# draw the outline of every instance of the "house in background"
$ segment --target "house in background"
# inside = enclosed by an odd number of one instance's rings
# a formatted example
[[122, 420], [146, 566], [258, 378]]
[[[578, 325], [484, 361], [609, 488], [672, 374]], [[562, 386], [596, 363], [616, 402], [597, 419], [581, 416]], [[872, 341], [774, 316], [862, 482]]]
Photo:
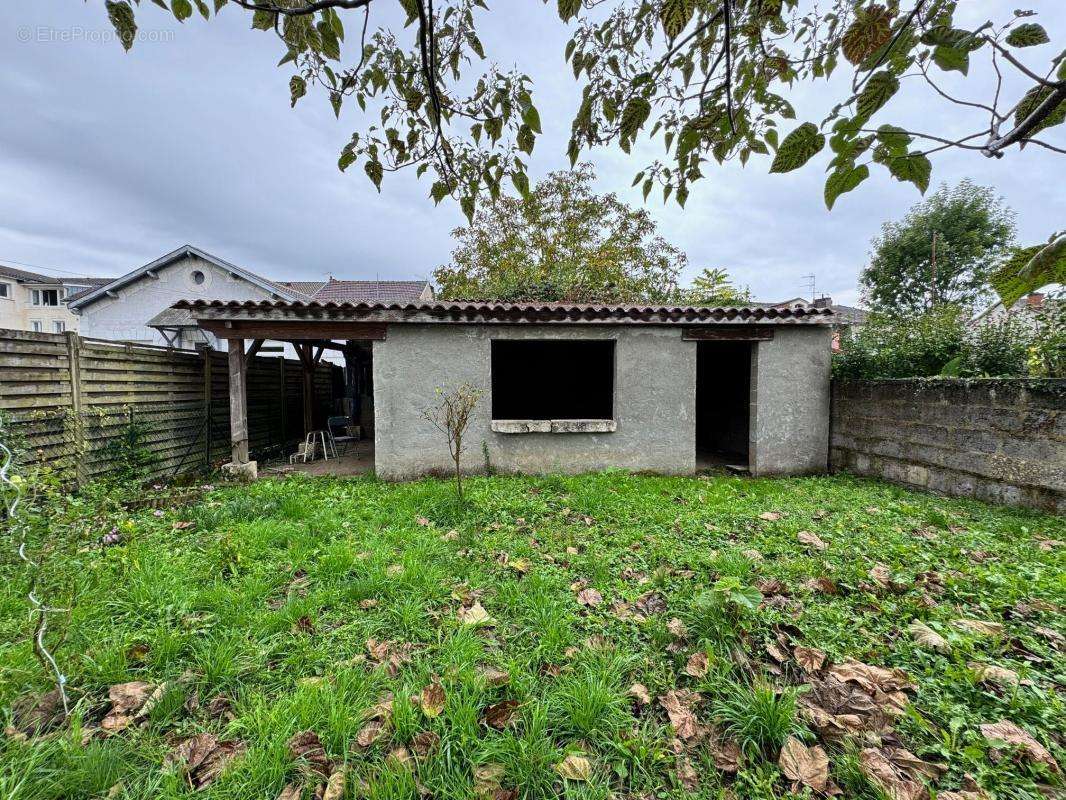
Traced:
[[[1050, 304], [1060, 304], [1066, 301], [1043, 292], [1032, 292], [1021, 298], [1008, 308], [1004, 307], [1002, 301], [998, 301], [983, 311], [974, 316], [970, 321], [971, 328], [984, 323], [998, 323], [1003, 322], [1010, 318], [1035, 327], [1040, 325], [1040, 312], [1048, 308]], [[1055, 294], [1056, 286], [1046, 287], [1052, 290], [1050, 294]]]
[[838, 352], [840, 348], [840, 333], [847, 328], [856, 333], [866, 322], [870, 313], [864, 309], [832, 303], [832, 297], [825, 296], [809, 301], [799, 297], [774, 303], [762, 304], [769, 308], [782, 309], [812, 308], [817, 309], [830, 309], [833, 313], [833, 328], [834, 332], [831, 345], [833, 352]]
[[69, 306], [80, 319], [80, 333], [90, 337], [153, 344], [189, 349], [207, 345], [218, 350], [218, 339], [198, 327], [188, 312], [171, 307], [179, 301], [261, 301], [361, 303], [397, 303], [422, 302], [433, 299], [433, 290], [429, 281], [359, 281], [330, 279], [325, 281], [273, 281], [190, 245], [185, 245], [120, 277], [71, 297]]
[[78, 330], [78, 318], [70, 311], [68, 304], [72, 297], [112, 280], [108, 278], [50, 276], [0, 264], [0, 328], [46, 333], [62, 333], [68, 330]]

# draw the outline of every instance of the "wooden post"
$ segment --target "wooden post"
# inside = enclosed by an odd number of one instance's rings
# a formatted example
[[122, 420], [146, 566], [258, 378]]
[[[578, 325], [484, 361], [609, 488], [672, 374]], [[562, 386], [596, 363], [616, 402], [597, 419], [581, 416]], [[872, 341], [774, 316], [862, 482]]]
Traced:
[[283, 446], [288, 444], [287, 429], [287, 406], [286, 365], [286, 360], [284, 352], [279, 360], [280, 382], [280, 402], [281, 416], [280, 425], [281, 441]]
[[79, 488], [85, 484], [86, 475], [84, 458], [86, 454], [82, 421], [82, 410], [80, 364], [80, 338], [77, 332], [67, 331], [65, 335], [68, 360], [69, 379], [71, 388], [71, 411], [73, 420], [72, 443], [74, 454], [74, 472], [76, 484]]
[[311, 345], [301, 345], [301, 360], [303, 364], [303, 411], [304, 437], [314, 428], [313, 406], [314, 402], [314, 371], [315, 367], [312, 358]]
[[212, 406], [213, 392], [213, 348], [206, 346], [201, 349], [204, 360], [204, 396], [203, 400], [205, 421], [204, 426], [204, 466], [206, 472], [211, 470], [211, 461], [213, 425], [213, 410]]
[[248, 444], [248, 431], [246, 385], [246, 363], [243, 339], [228, 339], [228, 346], [230, 418], [232, 453], [232, 461], [235, 466], [247, 463], [249, 459]]

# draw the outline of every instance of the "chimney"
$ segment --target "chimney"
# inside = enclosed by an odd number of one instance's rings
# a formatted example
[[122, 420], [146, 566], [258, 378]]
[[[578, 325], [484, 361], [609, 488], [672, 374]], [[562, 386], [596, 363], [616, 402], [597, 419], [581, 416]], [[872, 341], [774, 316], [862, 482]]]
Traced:
[[828, 296], [824, 296], [813, 301], [813, 307], [817, 309], [822, 309], [831, 308], [832, 304], [832, 298]]
[[1037, 309], [1042, 307], [1045, 295], [1043, 293], [1035, 292], [1031, 292], [1026, 298], [1028, 308], [1033, 309]]

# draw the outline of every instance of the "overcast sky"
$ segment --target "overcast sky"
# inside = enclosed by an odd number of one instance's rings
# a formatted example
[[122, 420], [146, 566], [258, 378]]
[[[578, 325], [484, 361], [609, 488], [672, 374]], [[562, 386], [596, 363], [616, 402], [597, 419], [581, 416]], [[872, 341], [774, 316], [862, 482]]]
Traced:
[[[119, 275], [187, 242], [274, 279], [425, 278], [449, 257], [452, 229], [463, 221], [453, 202], [435, 207], [427, 197], [429, 183], [411, 175], [387, 176], [379, 195], [358, 168], [345, 175], [336, 170], [337, 155], [361, 121], [354, 102], [336, 120], [323, 94], [308, 96], [292, 111], [288, 101], [289, 70], [274, 67], [282, 53], [273, 36], [249, 30], [250, 16], [233, 6], [208, 23], [196, 16], [182, 25], [148, 2], [138, 12], [143, 38], [128, 55], [112, 38], [102, 0], [7, 1], [0, 8], [0, 262], [56, 274]], [[662, 234], [689, 253], [692, 273], [705, 266], [726, 268], [761, 299], [780, 299], [804, 293], [806, 273], [817, 275], [817, 289], [844, 303], [857, 301], [857, 278], [882, 221], [900, 217], [920, 196], [912, 186], [895, 182], [881, 170], [828, 213], [822, 201], [823, 176], [817, 167], [782, 176], [768, 174], [766, 161], [709, 168], [705, 179], [694, 185], [686, 209], [649, 202]], [[493, 12], [480, 14], [488, 56], [531, 72], [545, 130], [533, 157], [533, 178], [568, 165], [564, 149], [579, 93], [562, 57], [567, 30], [542, 0], [489, 0]], [[1066, 227], [1066, 157], [1033, 148], [994, 161], [966, 151], [934, 156], [934, 183], [969, 178], [995, 188], [1018, 213], [1019, 238], [1029, 244]], [[594, 152], [600, 188], [642, 203], [630, 180], [646, 160], [661, 153], [661, 143], [648, 143], [628, 156], [616, 150]], [[964, 130], [957, 110], [920, 94], [895, 108], [927, 130]], [[1066, 4], [1059, 0], [1030, 0], [1056, 44], [1066, 40]], [[841, 94], [823, 84], [803, 89], [799, 115], [818, 121]], [[963, 0], [964, 13], [976, 22], [1010, 13], [1018, 0]], [[1051, 132], [1048, 139], [1066, 146], [1066, 125]], [[1053, 45], [1032, 51], [1047, 59]]]

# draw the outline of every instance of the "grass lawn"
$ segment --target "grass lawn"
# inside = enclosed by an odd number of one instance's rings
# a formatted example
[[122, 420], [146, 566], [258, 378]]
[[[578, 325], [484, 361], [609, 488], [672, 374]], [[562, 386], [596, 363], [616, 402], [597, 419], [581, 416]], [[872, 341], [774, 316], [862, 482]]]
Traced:
[[[211, 491], [190, 505], [130, 513], [106, 492], [61, 504], [33, 527], [31, 543], [54, 542], [41, 577], [41, 593], [74, 609], [56, 622], [57, 650], [75, 700], [73, 721], [34, 734], [32, 718], [49, 722], [48, 701], [31, 708], [50, 684], [32, 657], [25, 573], [9, 551], [0, 556], [0, 699], [8, 734], [0, 739], [0, 798], [162, 798], [193, 795], [214, 798], [336, 797], [469, 799], [654, 797], [759, 798], [819, 796], [903, 800], [1045, 797], [1063, 789], [1064, 701], [1064, 519], [925, 495], [846, 477], [777, 480], [658, 478], [610, 472], [579, 477], [472, 479], [465, 508], [457, 507], [451, 483], [291, 478]], [[98, 543], [116, 525], [119, 544]]]

